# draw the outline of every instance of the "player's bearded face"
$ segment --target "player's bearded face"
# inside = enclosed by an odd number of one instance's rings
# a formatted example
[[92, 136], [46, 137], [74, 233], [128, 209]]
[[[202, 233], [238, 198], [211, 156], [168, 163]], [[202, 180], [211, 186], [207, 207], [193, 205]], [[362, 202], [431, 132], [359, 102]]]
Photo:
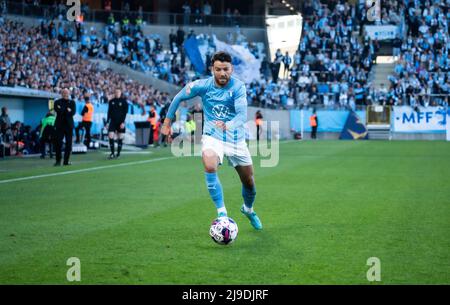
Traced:
[[231, 75], [233, 71], [233, 67], [231, 63], [225, 62], [215, 61], [212, 70], [215, 80], [216, 83], [221, 86], [225, 86], [228, 82], [230, 79]]

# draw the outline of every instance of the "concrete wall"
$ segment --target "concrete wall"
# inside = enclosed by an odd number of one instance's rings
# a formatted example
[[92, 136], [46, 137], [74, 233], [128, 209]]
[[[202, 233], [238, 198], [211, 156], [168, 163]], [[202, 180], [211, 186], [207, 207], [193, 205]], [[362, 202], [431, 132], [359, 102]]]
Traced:
[[19, 121], [24, 122], [25, 115], [24, 112], [24, 100], [20, 98], [17, 98], [9, 96], [0, 95], [0, 108], [5, 107], [9, 108], [8, 109], [8, 114], [10, 118], [12, 123], [16, 121]]
[[33, 128], [37, 126], [48, 111], [48, 99], [44, 98], [15, 97], [10, 96], [0, 95], [0, 108], [4, 106], [8, 107], [8, 113], [13, 124], [16, 121], [24, 122], [27, 125], [31, 125]]
[[446, 133], [406, 133], [392, 132], [392, 140], [446, 140]]
[[[317, 132], [317, 140], [338, 140], [340, 135], [340, 132]], [[304, 132], [303, 139], [306, 140], [311, 140], [311, 132]]]
[[[278, 135], [280, 139], [290, 139], [293, 137], [290, 131], [290, 115], [288, 111], [284, 110], [279, 110], [267, 109], [255, 107], [248, 107], [247, 116], [247, 120], [249, 123], [250, 133], [253, 139], [256, 135], [255, 114], [257, 110], [261, 110], [263, 116], [263, 120], [267, 122], [268, 121], [277, 121], [279, 125], [279, 131]], [[263, 139], [265, 139], [267, 135], [267, 127], [263, 125], [263, 131], [261, 137]]]
[[[431, 133], [392, 133], [392, 140], [446, 140], [446, 134], [444, 133], [435, 134]], [[340, 132], [317, 132], [317, 140], [339, 140]], [[304, 140], [311, 140], [310, 132], [304, 132]], [[376, 140], [370, 139], [374, 141]]]

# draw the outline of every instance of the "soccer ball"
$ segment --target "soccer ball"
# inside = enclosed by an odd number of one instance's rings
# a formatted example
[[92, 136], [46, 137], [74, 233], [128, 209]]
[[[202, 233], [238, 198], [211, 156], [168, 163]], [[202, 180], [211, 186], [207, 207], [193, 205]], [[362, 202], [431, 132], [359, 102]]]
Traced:
[[237, 237], [238, 231], [238, 227], [236, 223], [233, 219], [225, 217], [221, 217], [214, 220], [211, 225], [209, 233], [213, 241], [221, 245], [227, 245], [232, 243]]

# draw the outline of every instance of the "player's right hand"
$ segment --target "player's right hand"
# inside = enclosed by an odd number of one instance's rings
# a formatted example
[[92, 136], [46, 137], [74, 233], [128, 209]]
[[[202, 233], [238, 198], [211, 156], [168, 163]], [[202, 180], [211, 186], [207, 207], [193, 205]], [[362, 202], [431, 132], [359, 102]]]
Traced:
[[162, 134], [167, 136], [168, 135], [170, 134], [170, 126], [168, 126], [164, 124], [162, 127], [161, 132]]
[[166, 136], [170, 134], [170, 120], [168, 120], [167, 117], [164, 121], [164, 122], [161, 129], [161, 133]]

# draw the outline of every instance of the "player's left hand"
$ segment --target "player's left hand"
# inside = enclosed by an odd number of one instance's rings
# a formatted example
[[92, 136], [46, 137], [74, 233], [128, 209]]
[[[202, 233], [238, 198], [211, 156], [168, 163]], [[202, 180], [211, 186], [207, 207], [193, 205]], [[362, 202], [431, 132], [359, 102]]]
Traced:
[[121, 122], [120, 129], [124, 129], [125, 125], [126, 124], [122, 123]]
[[227, 127], [225, 123], [226, 122], [220, 121], [215, 121], [216, 127], [221, 128], [219, 129], [226, 130], [227, 128]]

